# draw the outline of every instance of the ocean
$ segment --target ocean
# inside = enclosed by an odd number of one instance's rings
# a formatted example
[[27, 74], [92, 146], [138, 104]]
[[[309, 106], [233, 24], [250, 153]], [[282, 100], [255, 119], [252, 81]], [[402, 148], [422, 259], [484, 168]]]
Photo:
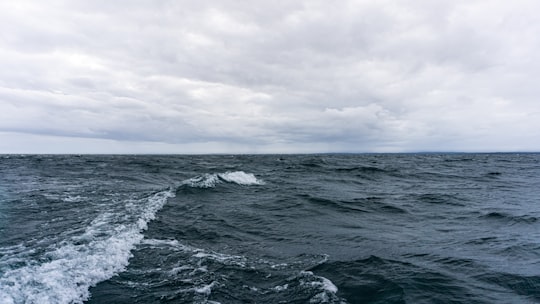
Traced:
[[371, 154], [267, 155], [0, 155], [0, 303], [405, 303], [540, 303], [540, 154], [510, 154]]

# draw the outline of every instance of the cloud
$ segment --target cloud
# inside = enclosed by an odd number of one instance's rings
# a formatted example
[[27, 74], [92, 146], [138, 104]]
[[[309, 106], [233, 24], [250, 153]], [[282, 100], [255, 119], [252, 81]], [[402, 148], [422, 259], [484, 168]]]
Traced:
[[[540, 7], [535, 1], [399, 1], [343, 1], [338, 4], [321, 1], [282, 1], [241, 3], [236, 1], [48, 1], [21, 1], [0, 3], [0, 131], [8, 142], [2, 151], [41, 152], [115, 152], [167, 153], [188, 151], [205, 153], [238, 152], [417, 151], [421, 150], [484, 151], [539, 150], [540, 105], [536, 100], [540, 90], [536, 83], [540, 66], [540, 24], [534, 14]], [[86, 148], [72, 149], [73, 144]]]

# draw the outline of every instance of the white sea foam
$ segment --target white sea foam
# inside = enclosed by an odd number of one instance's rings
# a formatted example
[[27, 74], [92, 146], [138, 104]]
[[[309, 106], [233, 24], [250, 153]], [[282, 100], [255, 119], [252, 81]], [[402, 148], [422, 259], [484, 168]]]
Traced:
[[324, 277], [318, 276], [318, 279], [321, 281], [311, 282], [312, 286], [320, 287], [321, 288], [325, 291], [332, 293], [336, 293], [338, 290], [338, 288], [328, 279]]
[[188, 180], [183, 183], [186, 184], [192, 187], [197, 188], [211, 188], [215, 187], [218, 182], [219, 184], [219, 178], [217, 174], [203, 174], [205, 175], [195, 177]]
[[257, 179], [254, 174], [250, 173], [246, 173], [242, 171], [236, 171], [232, 172], [228, 171], [223, 173], [206, 174], [192, 178], [187, 180], [182, 183], [196, 188], [213, 188], [218, 184], [223, 182], [234, 183], [240, 185], [263, 185], [264, 181]]
[[173, 240], [167, 239], [163, 240], [159, 239], [145, 239], [141, 241], [141, 244], [146, 245], [148, 245], [154, 247], [164, 246], [175, 247], [181, 246], [183, 247], [184, 246], [177, 241], [178, 240], [171, 239]]
[[[330, 280], [324, 277], [315, 275], [310, 271], [303, 271], [299, 274], [301, 279], [300, 281], [302, 286], [313, 288], [320, 290], [320, 292], [310, 299], [310, 303], [325, 303], [332, 302], [329, 300], [337, 300], [339, 299], [336, 294], [338, 289]], [[340, 300], [341, 303], [345, 303], [344, 301]]]
[[256, 178], [254, 174], [250, 173], [246, 173], [242, 171], [236, 171], [234, 172], [229, 172], [221, 173], [220, 172], [219, 177], [228, 182], [237, 183], [235, 184], [244, 185], [259, 185], [264, 184], [264, 182]]
[[83, 197], [82, 197], [78, 195], [76, 196], [68, 196], [64, 198], [63, 197], [63, 201], [68, 202], [81, 202], [87, 198]]
[[177, 276], [179, 273], [190, 270], [193, 271], [194, 271], [194, 268], [190, 266], [186, 265], [182, 265], [182, 266], [175, 267], [168, 271], [168, 274], [172, 276]]
[[286, 290], [290, 287], [289, 286], [288, 284], [283, 284], [285, 285], [279, 285], [274, 287], [273, 289], [278, 292]]
[[246, 267], [246, 258], [243, 256], [229, 255], [220, 253], [210, 252], [205, 252], [202, 250], [194, 254], [193, 257], [201, 259], [208, 259], [216, 261], [221, 263], [230, 264], [236, 265], [242, 267]]
[[207, 266], [202, 266], [197, 268], [195, 268], [191, 273], [190, 271], [190, 275], [193, 275], [203, 273], [207, 273], [208, 271], [208, 270]]
[[155, 213], [163, 207], [169, 197], [174, 197], [173, 190], [158, 192], [145, 200], [145, 207], [139, 212], [137, 223], [123, 223], [111, 222], [115, 217], [110, 213], [105, 213], [92, 222], [85, 232], [78, 240], [88, 240], [80, 243], [67, 241], [56, 245], [45, 257], [46, 262], [29, 261], [27, 266], [6, 271], [0, 279], [0, 303], [81, 303], [90, 297], [89, 288], [123, 270], [127, 266], [133, 247], [143, 239], [142, 231], [146, 229], [147, 223], [155, 217]]
[[319, 287], [329, 292], [336, 293], [338, 289], [337, 288], [331, 281], [324, 277], [315, 275], [310, 271], [301, 271], [300, 276], [304, 277], [309, 279], [309, 281], [303, 281], [303, 284], [306, 285], [308, 284], [315, 287]]
[[[204, 260], [212, 260], [221, 263], [243, 267], [245, 267], [248, 259], [244, 256], [238, 255], [233, 255], [216, 252], [194, 247], [193, 246], [185, 245], [175, 240], [146, 239], [141, 241], [141, 245], [145, 245], [155, 247], [165, 246], [172, 250], [184, 252], [189, 254], [198, 261], [200, 262]], [[208, 271], [204, 266], [201, 268], [191, 268], [194, 270], [202, 272]], [[182, 271], [186, 266], [181, 266]]]
[[195, 293], [204, 294], [208, 296], [211, 294], [211, 290], [214, 286], [215, 285], [215, 281], [211, 283], [203, 286], [201, 287], [194, 288]]

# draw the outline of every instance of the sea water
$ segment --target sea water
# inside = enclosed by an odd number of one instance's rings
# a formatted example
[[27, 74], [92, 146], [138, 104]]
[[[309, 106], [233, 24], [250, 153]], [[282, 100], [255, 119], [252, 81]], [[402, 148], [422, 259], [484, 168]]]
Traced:
[[88, 155], [38, 156], [10, 155], [0, 156], [0, 303], [434, 303], [540, 303], [540, 154], [336, 154], [331, 155], [230, 155], [178, 156]]

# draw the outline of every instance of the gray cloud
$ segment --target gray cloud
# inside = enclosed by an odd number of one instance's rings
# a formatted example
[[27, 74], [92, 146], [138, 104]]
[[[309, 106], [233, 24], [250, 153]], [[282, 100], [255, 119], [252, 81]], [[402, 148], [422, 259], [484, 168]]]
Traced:
[[421, 150], [479, 151], [539, 150], [540, 105], [536, 100], [540, 90], [536, 83], [539, 69], [540, 24], [535, 15], [540, 7], [535, 1], [522, 0], [510, 3], [505, 1], [343, 1], [338, 4], [322, 1], [50, 1], [21, 1], [0, 3], [0, 152], [139, 152], [143, 153], [210, 152], [416, 151]]

